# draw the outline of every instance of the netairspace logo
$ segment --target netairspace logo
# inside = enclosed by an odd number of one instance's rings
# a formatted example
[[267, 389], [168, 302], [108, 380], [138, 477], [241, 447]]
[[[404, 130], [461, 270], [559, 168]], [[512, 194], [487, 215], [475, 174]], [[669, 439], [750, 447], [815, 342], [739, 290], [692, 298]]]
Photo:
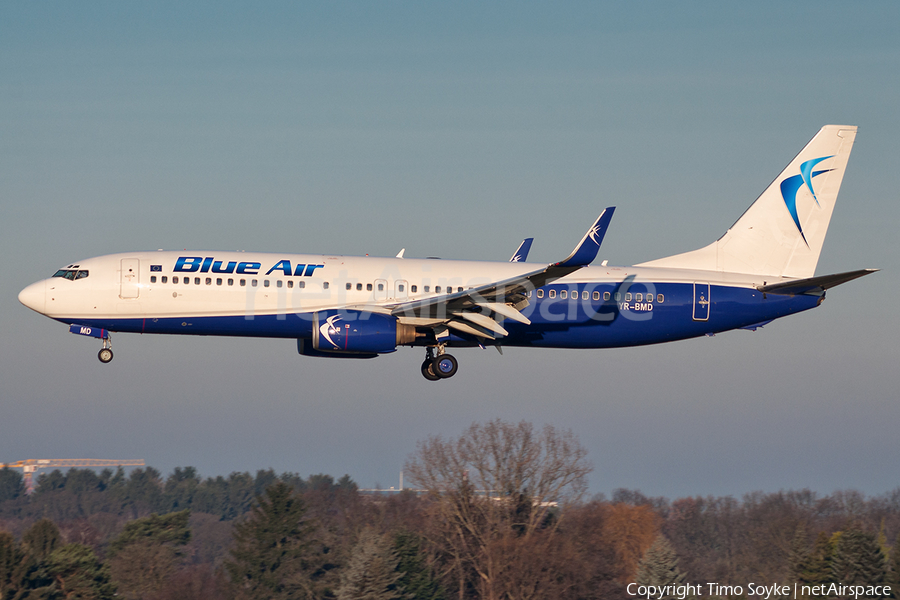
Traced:
[[[849, 585], [837, 583], [816, 585], [780, 584], [759, 585], [755, 583], [749, 583], [746, 587], [746, 596], [767, 599], [788, 596], [796, 600], [801, 597], [813, 597], [820, 596], [853, 598], [857, 600], [861, 597], [891, 597], [891, 586], [885, 585], [866, 586], [862, 585]], [[680, 600], [703, 596], [712, 597], [741, 596], [745, 595], [745, 586], [722, 585], [717, 583], [668, 585], [664, 586], [630, 584], [626, 588], [627, 595], [649, 600], [661, 600], [665, 598], [676, 598]]]

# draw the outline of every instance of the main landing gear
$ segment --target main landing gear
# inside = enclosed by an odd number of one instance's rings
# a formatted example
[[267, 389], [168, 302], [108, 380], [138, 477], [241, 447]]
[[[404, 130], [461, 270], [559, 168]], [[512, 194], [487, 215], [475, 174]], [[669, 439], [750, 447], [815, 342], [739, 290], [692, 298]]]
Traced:
[[421, 371], [424, 377], [430, 381], [436, 381], [440, 379], [451, 378], [458, 370], [458, 362], [456, 358], [451, 355], [444, 352], [444, 345], [440, 344], [436, 347], [437, 351], [437, 355], [435, 355], [435, 347], [430, 347], [426, 348], [426, 357], [421, 366]]

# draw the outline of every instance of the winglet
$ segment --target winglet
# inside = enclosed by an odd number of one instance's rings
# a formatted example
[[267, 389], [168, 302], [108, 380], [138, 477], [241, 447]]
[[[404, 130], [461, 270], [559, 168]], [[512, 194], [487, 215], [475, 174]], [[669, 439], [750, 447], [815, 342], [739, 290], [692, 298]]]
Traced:
[[590, 264], [596, 257], [616, 207], [608, 207], [601, 214], [596, 221], [584, 236], [579, 244], [567, 258], [553, 265], [559, 267], [581, 267]]
[[525, 262], [527, 258], [529, 252], [534, 238], [525, 238], [521, 243], [508, 262]]

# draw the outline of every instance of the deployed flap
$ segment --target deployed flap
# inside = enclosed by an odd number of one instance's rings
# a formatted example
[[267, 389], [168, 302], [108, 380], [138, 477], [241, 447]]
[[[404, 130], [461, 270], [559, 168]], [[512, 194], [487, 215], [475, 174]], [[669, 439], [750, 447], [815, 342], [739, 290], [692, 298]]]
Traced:
[[820, 295], [830, 288], [878, 271], [878, 269], [864, 269], [856, 271], [841, 273], [766, 285], [757, 286], [758, 290], [768, 294], [793, 295], [805, 294], [812, 295]]

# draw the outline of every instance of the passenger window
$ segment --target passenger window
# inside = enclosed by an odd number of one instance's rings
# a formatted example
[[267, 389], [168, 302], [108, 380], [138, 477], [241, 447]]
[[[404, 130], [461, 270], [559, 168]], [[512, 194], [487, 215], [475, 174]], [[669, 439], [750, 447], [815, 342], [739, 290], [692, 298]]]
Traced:
[[179, 277], [177, 276], [173, 276], [173, 283], [175, 284], [179, 283]]
[[457, 290], [457, 292], [463, 292], [463, 287], [458, 287]]
[[201, 282], [199, 277], [195, 277], [194, 280], [194, 284], [196, 285], [200, 285], [200, 281]]
[[603, 300], [606, 301], [610, 300], [611, 296], [610, 292], [607, 291], [603, 293]]
[[217, 278], [216, 280], [216, 284], [217, 286], [221, 286], [223, 283], [223, 279], [221, 278]]
[[299, 281], [298, 284], [298, 288], [302, 289], [305, 288], [305, 281]]
[[430, 286], [427, 285], [423, 287], [423, 289], [425, 293], [429, 293], [430, 289]]
[[212, 278], [208, 277], [207, 277], [205, 281], [206, 285], [211, 285], [212, 283]]
[[362, 291], [362, 285], [361, 283], [357, 283], [356, 286], [356, 290], [358, 291]]
[[152, 283], [156, 283], [157, 280], [156, 276], [151, 276], [150, 281]]
[[276, 282], [276, 286], [277, 288], [281, 288], [283, 287], [283, 283], [282, 280], [277, 280]]
[[599, 301], [600, 299], [600, 292], [598, 291], [594, 291], [593, 294], [593, 300], [595, 301]]
[[233, 286], [234, 280], [231, 278], [230, 277], [227, 281], [227, 285], [229, 286]]
[[635, 301], [637, 302], [641, 302], [643, 298], [643, 297], [642, 293], [636, 293], [635, 296]]
[[556, 291], [555, 289], [551, 289], [550, 291], [549, 289], [548, 297], [551, 298], [555, 298], [556, 296]]
[[373, 284], [369, 283], [366, 286], [366, 290], [368, 291], [372, 291], [373, 289]]
[[291, 289], [293, 288], [293, 284], [294, 284], [293, 280], [288, 280], [287, 285], [288, 288]]
[[405, 288], [406, 287], [402, 284], [399, 284], [398, 287], [398, 291], [400, 292], [404, 292]]
[[268, 288], [269, 286], [270, 288], [270, 281], [268, 280], [264, 280], [263, 285]]
[[584, 291], [582, 295], [582, 299], [584, 300], [588, 300], [589, 298], [589, 292], [585, 291]]
[[323, 282], [323, 289], [329, 289], [330, 285], [330, 283], [326, 281], [327, 282]]
[[251, 280], [251, 286], [253, 287], [257, 287], [258, 285], [258, 280], [257, 280], [253, 279], [255, 280]]
[[378, 291], [384, 291], [384, 284], [380, 283], [378, 285]]
[[244, 287], [245, 285], [246, 287], [246, 280], [244, 279], [240, 279], [240, 286]]
[[435, 293], [441, 293], [441, 286], [435, 286]]
[[621, 293], [617, 292], [615, 294], [615, 299], [617, 302], [621, 300]]
[[544, 290], [542, 289], [538, 289], [537, 292], [537, 297], [539, 298], [543, 298], [544, 294]]
[[352, 290], [352, 284], [348, 282], [345, 286], [345, 289], [349, 291]]
[[567, 299], [567, 294], [569, 293], [565, 290], [561, 290], [559, 293], [560, 299]]
[[664, 302], [664, 298], [663, 294], [658, 294], [657, 297], [657, 302], [660, 303]]
[[412, 285], [411, 288], [411, 293], [417, 293], [417, 287], [416, 285]]
[[188, 277], [184, 277], [183, 279], [183, 283], [186, 285], [190, 284], [190, 278]]
[[626, 302], [631, 301], [632, 297], [632, 295], [630, 292], [625, 294], [625, 300]]
[[167, 284], [167, 276], [162, 276], [161, 279], [161, 283], [165, 284], [166, 282]]

